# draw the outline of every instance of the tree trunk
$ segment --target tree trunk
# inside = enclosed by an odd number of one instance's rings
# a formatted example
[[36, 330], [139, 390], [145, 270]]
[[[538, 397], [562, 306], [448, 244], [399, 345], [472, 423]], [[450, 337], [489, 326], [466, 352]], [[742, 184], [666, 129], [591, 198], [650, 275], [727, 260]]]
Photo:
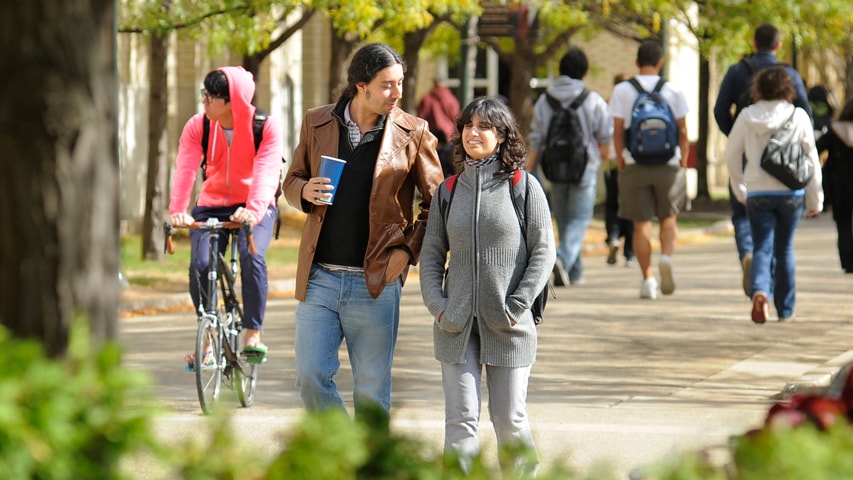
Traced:
[[418, 71], [419, 55], [419, 51], [423, 44], [426, 38], [433, 29], [433, 28], [404, 33], [404, 53], [402, 54], [407, 66], [406, 75], [404, 81], [403, 95], [401, 107], [410, 114], [416, 114], [417, 108], [416, 89], [417, 77], [414, 73]]
[[486, 39], [486, 43], [496, 51], [504, 64], [509, 65], [510, 77], [510, 82], [508, 95], [510, 108], [516, 117], [521, 132], [526, 138], [529, 134], [533, 113], [533, 99], [530, 86], [530, 81], [538, 68], [553, 58], [557, 53], [561, 51], [577, 31], [577, 26], [565, 30], [548, 45], [542, 53], [536, 54], [534, 47], [537, 43], [536, 38], [528, 35], [520, 38], [515, 38], [513, 43], [514, 47], [511, 51], [505, 50], [495, 38]]
[[709, 102], [710, 80], [710, 65], [707, 58], [701, 58], [699, 69], [699, 85], [698, 138], [696, 148], [696, 163], [695, 167], [697, 170], [697, 197], [702, 198], [710, 198], [709, 185], [707, 175], [707, 157], [709, 126], [710, 108]]
[[530, 85], [530, 81], [534, 74], [537, 57], [533, 51], [531, 42], [527, 40], [515, 40], [515, 50], [511, 57], [510, 71], [509, 100], [510, 109], [515, 115], [522, 135], [526, 138], [530, 130], [533, 111], [533, 105]]
[[148, 118], [149, 140], [146, 194], [142, 231], [142, 257], [147, 260], [160, 260], [163, 255], [164, 232], [162, 227], [163, 215], [167, 207], [165, 195], [167, 188], [167, 143], [168, 137], [166, 128], [168, 91], [167, 84], [167, 67], [168, 39], [157, 35], [151, 35], [150, 44], [149, 114]]
[[335, 28], [332, 25], [330, 29], [331, 43], [330, 65], [329, 72], [330, 102], [336, 102], [338, 98], [347, 84], [347, 70], [350, 58], [359, 43], [357, 39], [353, 40], [346, 38], [339, 37]]
[[[264, 58], [266, 58], [267, 54], [266, 52], [262, 52], [254, 55], [244, 55], [242, 65], [247, 71], [251, 73], [256, 84], [259, 82], [260, 76], [260, 70], [261, 64]], [[253, 96], [252, 103], [255, 99]], [[257, 95], [257, 91], [255, 95]]]
[[18, 337], [32, 337], [42, 342], [49, 355], [60, 356], [67, 350], [70, 323], [79, 315], [88, 319], [96, 339], [114, 338], [118, 304], [119, 243], [118, 239], [117, 80], [115, 61], [115, 0], [32, 0], [3, 2], [0, 10], [3, 26], [0, 30], [0, 71], [5, 72], [0, 97], [0, 143], [3, 153], [0, 172], [5, 187], [0, 190], [0, 203], [7, 214], [5, 235], [0, 236], [0, 322]]

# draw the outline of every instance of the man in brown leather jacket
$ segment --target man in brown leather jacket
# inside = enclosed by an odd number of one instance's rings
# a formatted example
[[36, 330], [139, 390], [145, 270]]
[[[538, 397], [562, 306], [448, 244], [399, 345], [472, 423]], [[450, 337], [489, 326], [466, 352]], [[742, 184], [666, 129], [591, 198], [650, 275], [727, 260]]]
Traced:
[[[386, 44], [375, 43], [364, 46], [354, 55], [348, 70], [348, 84], [337, 103], [312, 109], [306, 113], [297, 147], [283, 186], [289, 204], [307, 213], [300, 248], [296, 282], [296, 357], [297, 385], [306, 409], [345, 408], [334, 379], [339, 367], [338, 349], [345, 338], [353, 373], [356, 415], [368, 403], [390, 410], [391, 368], [398, 327], [401, 290], [409, 267], [417, 262], [426, 226], [430, 201], [443, 176], [436, 150], [437, 143], [426, 122], [397, 108], [402, 93], [405, 65], [399, 54]], [[318, 176], [321, 154], [347, 161], [331, 206], [322, 202], [331, 198], [329, 179]], [[418, 217], [414, 218], [415, 187], [420, 192]]]

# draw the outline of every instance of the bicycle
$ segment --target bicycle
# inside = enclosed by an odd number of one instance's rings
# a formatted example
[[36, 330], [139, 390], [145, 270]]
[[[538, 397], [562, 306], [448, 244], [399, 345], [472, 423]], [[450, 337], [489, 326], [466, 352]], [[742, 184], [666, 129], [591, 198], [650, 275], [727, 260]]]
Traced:
[[[164, 253], [174, 254], [172, 235], [174, 228], [196, 229], [209, 231], [209, 270], [206, 283], [200, 278], [195, 279], [200, 283], [200, 295], [198, 311], [198, 328], [192, 365], [187, 364], [187, 369], [195, 372], [198, 397], [203, 412], [207, 415], [219, 397], [223, 375], [227, 381], [226, 385], [236, 390], [241, 406], [250, 407], [253, 403], [257, 385], [258, 367], [266, 358], [259, 359], [243, 352], [242, 323], [243, 313], [235, 288], [239, 268], [237, 242], [240, 229], [245, 230], [250, 252], [256, 252], [252, 236], [252, 228], [249, 223], [223, 222], [211, 217], [205, 222], [196, 222], [184, 227], [174, 227], [168, 222], [164, 222], [165, 238]], [[221, 234], [230, 236], [230, 266], [218, 248]], [[222, 297], [221, 309], [218, 301], [217, 284]]]

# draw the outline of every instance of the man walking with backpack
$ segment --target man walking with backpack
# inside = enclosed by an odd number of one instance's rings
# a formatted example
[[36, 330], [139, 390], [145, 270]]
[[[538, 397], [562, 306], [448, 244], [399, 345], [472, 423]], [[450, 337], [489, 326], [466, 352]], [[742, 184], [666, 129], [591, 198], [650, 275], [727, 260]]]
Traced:
[[559, 69], [560, 75], [534, 105], [534, 113], [529, 136], [528, 170], [532, 171], [539, 162], [547, 179], [551, 182], [550, 203], [557, 224], [559, 243], [554, 270], [555, 275], [554, 286], [579, 285], [584, 282], [581, 252], [587, 227], [592, 219], [596, 196], [598, 170], [602, 161], [598, 145], [611, 142], [613, 128], [606, 101], [598, 94], [586, 89], [582, 80], [588, 70], [588, 59], [582, 50], [573, 47], [561, 59]]
[[[753, 40], [754, 54], [744, 58], [730, 67], [721, 83], [714, 109], [714, 116], [717, 124], [722, 133], [728, 136], [740, 111], [753, 103], [750, 93], [753, 78], [760, 70], [779, 63], [776, 54], [782, 45], [780, 31], [773, 24], [765, 23], [756, 28]], [[752, 259], [753, 241], [749, 222], [745, 206], [739, 202], [729, 186], [729, 195], [736, 245], [743, 274], [743, 288], [746, 295], [751, 298], [749, 288], [750, 282], [749, 275]], [[795, 92], [794, 105], [803, 109], [811, 115], [805, 86], [798, 72], [790, 66], [785, 68], [791, 78]]]
[[651, 263], [651, 238], [652, 220], [657, 216], [660, 226], [661, 255], [659, 261], [662, 294], [672, 294], [675, 289], [672, 259], [678, 232], [676, 218], [686, 201], [684, 168], [687, 161], [688, 141], [685, 115], [689, 112], [685, 94], [670, 82], [666, 82], [659, 75], [663, 62], [661, 45], [658, 41], [649, 39], [641, 43], [637, 56], [639, 75], [614, 87], [610, 105], [614, 126], [614, 146], [618, 168], [621, 172], [619, 200], [619, 216], [634, 221], [633, 245], [643, 278], [640, 293], [640, 298], [653, 299], [657, 297], [658, 283], [653, 273]]

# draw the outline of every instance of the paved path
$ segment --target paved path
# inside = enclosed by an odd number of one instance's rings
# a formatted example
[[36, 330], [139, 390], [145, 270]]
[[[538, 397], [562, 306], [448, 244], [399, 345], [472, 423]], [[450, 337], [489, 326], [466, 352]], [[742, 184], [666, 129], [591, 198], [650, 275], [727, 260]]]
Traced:
[[[558, 298], [547, 305], [545, 323], [539, 326], [540, 345], [529, 388], [529, 412], [544, 465], [559, 459], [584, 472], [602, 462], [623, 478], [632, 470], [657, 461], [676, 451], [724, 444], [728, 437], [758, 425], [775, 396], [784, 390], [828, 381], [842, 364], [853, 359], [853, 275], [842, 275], [838, 263], [833, 222], [827, 215], [801, 222], [796, 239], [798, 302], [796, 322], [755, 325], [749, 320], [750, 304], [742, 292], [733, 239], [728, 236], [704, 236], [701, 241], [686, 235], [674, 255], [677, 291], [652, 301], [638, 299], [640, 279], [637, 267], [607, 266], [602, 256], [585, 257], [587, 284], [557, 289]], [[188, 312], [123, 318], [120, 337], [127, 346], [126, 364], [154, 375], [157, 395], [172, 412], [157, 423], [164, 436], [187, 434], [201, 420], [192, 374], [184, 372], [180, 360], [194, 342], [194, 323]], [[439, 367], [432, 355], [431, 320], [422, 304], [416, 273], [404, 289], [401, 326], [394, 372], [393, 425], [400, 430], [424, 438], [438, 450], [442, 444], [443, 406]], [[272, 455], [281, 449], [281, 435], [302, 413], [294, 385], [293, 337], [295, 300], [285, 299], [270, 300], [264, 340], [272, 349], [262, 371], [255, 407], [240, 410], [235, 395], [225, 392], [223, 401], [234, 406], [235, 425], [247, 438]], [[481, 425], [483, 449], [487, 459], [494, 459], [494, 440], [485, 405]], [[342, 369], [337, 378], [342, 392], [351, 395], [350, 371], [342, 350]], [[279, 290], [293, 284], [286, 281], [275, 284]]]

